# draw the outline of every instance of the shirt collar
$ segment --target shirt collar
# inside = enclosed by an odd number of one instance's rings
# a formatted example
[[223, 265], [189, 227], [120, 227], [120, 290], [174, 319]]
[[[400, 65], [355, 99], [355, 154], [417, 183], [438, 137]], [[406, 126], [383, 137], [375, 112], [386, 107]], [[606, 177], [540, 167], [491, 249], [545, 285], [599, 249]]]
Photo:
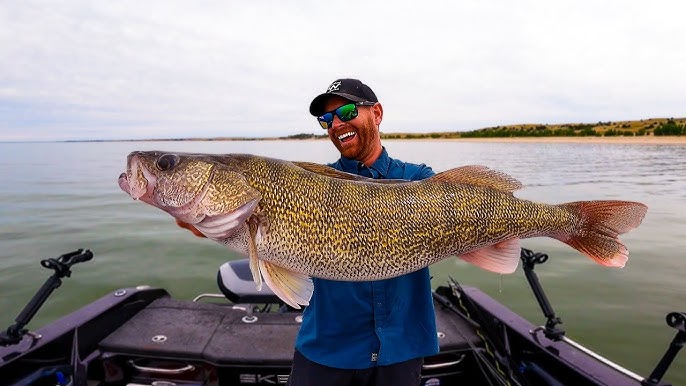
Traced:
[[[385, 147], [382, 147], [382, 152], [377, 160], [369, 167], [372, 177], [377, 178], [386, 178], [388, 174], [391, 162]], [[356, 174], [359, 174], [359, 171], [367, 168], [363, 163], [357, 160], [343, 157], [341, 157], [339, 161], [345, 172]], [[378, 174], [378, 177], [375, 175]]]

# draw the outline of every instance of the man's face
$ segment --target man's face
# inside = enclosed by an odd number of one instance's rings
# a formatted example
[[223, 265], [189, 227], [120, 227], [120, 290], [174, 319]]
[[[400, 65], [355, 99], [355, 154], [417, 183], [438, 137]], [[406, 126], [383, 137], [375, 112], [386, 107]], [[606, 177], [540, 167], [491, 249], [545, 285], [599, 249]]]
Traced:
[[[359, 160], [364, 163], [369, 161], [373, 162], [380, 152], [381, 147], [378, 126], [381, 122], [382, 112], [380, 105], [378, 104], [374, 106], [357, 106], [358, 112], [358, 116], [350, 121], [343, 122], [335, 115], [331, 128], [327, 130], [329, 138], [343, 156], [347, 158]], [[337, 96], [331, 96], [324, 105], [326, 113], [346, 104], [351, 103], [349, 100]]]

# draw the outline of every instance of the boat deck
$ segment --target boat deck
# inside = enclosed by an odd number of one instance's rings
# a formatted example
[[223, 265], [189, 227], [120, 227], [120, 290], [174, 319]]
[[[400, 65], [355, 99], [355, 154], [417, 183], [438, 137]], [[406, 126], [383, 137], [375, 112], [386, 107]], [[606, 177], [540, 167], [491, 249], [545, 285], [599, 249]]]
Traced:
[[[243, 364], [278, 366], [289, 366], [292, 360], [294, 343], [300, 324], [300, 313], [254, 313], [252, 317], [247, 314], [244, 306], [191, 302], [165, 297], [154, 301], [107, 337], [99, 345], [103, 352], [132, 356], [153, 357], [163, 356], [172, 359], [207, 362], [220, 366]], [[481, 340], [469, 324], [436, 305], [436, 318], [441, 352], [456, 352], [470, 350], [470, 346], [481, 346]]]

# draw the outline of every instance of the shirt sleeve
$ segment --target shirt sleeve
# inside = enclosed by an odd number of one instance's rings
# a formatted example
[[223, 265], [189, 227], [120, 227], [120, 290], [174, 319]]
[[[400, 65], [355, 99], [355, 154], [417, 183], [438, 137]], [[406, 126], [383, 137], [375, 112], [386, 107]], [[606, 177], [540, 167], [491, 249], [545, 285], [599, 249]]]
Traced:
[[432, 169], [432, 168], [424, 164], [411, 164], [407, 163], [405, 171], [406, 176], [405, 179], [410, 180], [422, 180], [430, 177], [436, 174]]

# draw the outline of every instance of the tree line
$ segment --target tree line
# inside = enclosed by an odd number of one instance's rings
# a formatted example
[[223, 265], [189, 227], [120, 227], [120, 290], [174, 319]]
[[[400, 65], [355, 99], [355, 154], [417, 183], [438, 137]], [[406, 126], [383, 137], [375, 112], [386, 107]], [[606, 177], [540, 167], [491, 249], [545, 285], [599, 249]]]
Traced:
[[[612, 122], [599, 122], [595, 124], [579, 124], [560, 127], [551, 127], [547, 125], [495, 127], [481, 129], [465, 132], [403, 133], [381, 133], [382, 138], [387, 139], [439, 139], [462, 138], [492, 138], [515, 137], [602, 137], [631, 136], [645, 136], [649, 135], [660, 136], [677, 136], [686, 135], [686, 123], [680, 123], [671, 118], [661, 123], [653, 122], [632, 128], [632, 124], [626, 122], [620, 126], [618, 122], [613, 126]], [[284, 139], [322, 139], [327, 138], [327, 134], [318, 134], [302, 133], [279, 138]]]

